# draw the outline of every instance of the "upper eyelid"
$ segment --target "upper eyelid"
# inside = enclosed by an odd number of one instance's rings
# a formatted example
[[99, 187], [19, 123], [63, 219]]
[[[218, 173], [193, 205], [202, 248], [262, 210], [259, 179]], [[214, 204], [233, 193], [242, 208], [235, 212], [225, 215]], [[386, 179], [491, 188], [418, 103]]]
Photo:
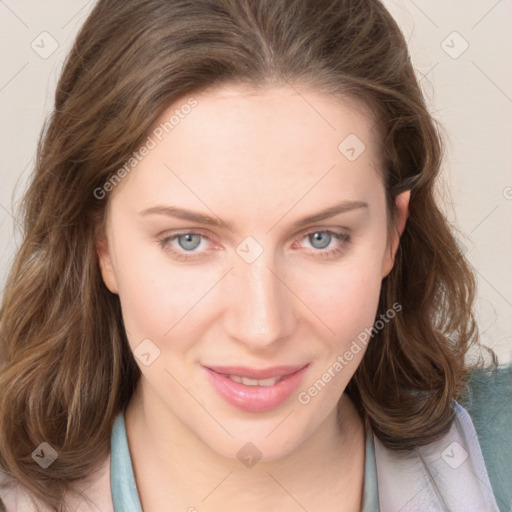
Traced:
[[[207, 229], [190, 227], [192, 228], [178, 228], [164, 231], [157, 236], [164, 238], [188, 234], [195, 233], [210, 239], [215, 237], [210, 236]], [[295, 238], [299, 236], [304, 236], [316, 232], [324, 232], [328, 231], [333, 232], [341, 232], [338, 230], [344, 230], [343, 232], [349, 233], [353, 230], [345, 226], [323, 227], [325, 226], [313, 226], [309, 228], [302, 228], [294, 233], [290, 238]]]
[[[332, 233], [341, 237], [338, 241], [343, 242], [343, 236], [350, 236], [350, 232], [338, 231], [341, 228], [313, 228], [302, 230], [297, 234], [292, 236], [294, 242], [304, 239], [305, 237], [318, 232], [321, 233]], [[174, 240], [184, 235], [191, 234], [200, 236], [213, 243], [212, 237], [202, 232], [202, 229], [197, 229], [191, 228], [189, 229], [180, 230], [167, 234], [165, 233], [158, 239], [162, 241], [169, 239]], [[342, 229], [349, 231], [346, 227]]]

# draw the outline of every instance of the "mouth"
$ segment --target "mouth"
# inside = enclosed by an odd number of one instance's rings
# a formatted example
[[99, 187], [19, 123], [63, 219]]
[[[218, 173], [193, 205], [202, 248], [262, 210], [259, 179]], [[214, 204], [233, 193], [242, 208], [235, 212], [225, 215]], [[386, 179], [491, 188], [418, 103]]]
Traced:
[[203, 366], [209, 375], [210, 381], [216, 391], [225, 401], [239, 409], [249, 412], [263, 412], [272, 410], [282, 405], [299, 386], [309, 363], [304, 365], [284, 366], [279, 366], [263, 369], [258, 369], [243, 367], [211, 366], [207, 367]]

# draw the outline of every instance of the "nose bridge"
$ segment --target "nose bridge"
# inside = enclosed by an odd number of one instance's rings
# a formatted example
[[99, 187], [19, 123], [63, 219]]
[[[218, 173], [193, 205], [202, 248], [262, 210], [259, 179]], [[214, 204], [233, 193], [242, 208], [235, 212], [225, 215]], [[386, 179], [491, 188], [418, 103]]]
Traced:
[[248, 263], [241, 258], [236, 261], [229, 280], [229, 292], [230, 298], [227, 324], [228, 334], [234, 338], [249, 345], [260, 346], [268, 345], [290, 334], [294, 327], [293, 295], [284, 283], [284, 279], [275, 268], [274, 259], [270, 252], [264, 251], [254, 262]]

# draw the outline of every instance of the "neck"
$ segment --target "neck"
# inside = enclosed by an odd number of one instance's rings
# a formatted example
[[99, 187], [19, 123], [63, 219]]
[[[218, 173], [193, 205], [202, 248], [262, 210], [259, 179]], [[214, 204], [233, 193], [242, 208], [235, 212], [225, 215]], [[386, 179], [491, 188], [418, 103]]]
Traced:
[[247, 510], [299, 510], [298, 504], [307, 510], [317, 509], [321, 503], [323, 511], [360, 510], [364, 470], [364, 431], [362, 422], [350, 398], [344, 394], [339, 402], [341, 422], [334, 410], [312, 435], [287, 455], [274, 460], [263, 459], [251, 467], [244, 467], [236, 457], [228, 458], [220, 455], [195, 435], [178, 419], [156, 401], [145, 398], [140, 382], [125, 412], [126, 429], [139, 496], [145, 512], [161, 510], [162, 505], [172, 503], [177, 510]]

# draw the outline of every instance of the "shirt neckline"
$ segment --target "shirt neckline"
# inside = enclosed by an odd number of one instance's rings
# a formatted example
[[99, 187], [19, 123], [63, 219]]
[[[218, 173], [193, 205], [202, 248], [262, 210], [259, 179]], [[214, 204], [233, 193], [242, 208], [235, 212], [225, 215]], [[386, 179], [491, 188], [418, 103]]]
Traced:
[[[143, 512], [136, 485], [127, 437], [123, 411], [116, 418], [114, 422], [111, 437], [111, 477], [110, 481], [114, 512]], [[370, 430], [366, 435], [364, 474], [362, 512], [371, 512], [379, 509], [379, 505], [377, 485], [377, 476], [373, 436]]]

